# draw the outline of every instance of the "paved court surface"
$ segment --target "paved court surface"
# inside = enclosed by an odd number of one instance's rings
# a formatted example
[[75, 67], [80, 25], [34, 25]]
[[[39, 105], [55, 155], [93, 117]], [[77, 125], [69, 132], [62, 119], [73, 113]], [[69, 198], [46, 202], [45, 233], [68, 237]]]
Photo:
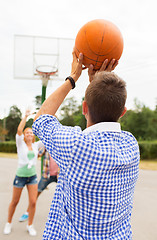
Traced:
[[[38, 240], [42, 239], [42, 236], [49, 209], [53, 196], [55, 189], [56, 184], [54, 183], [50, 184], [47, 190], [44, 191], [40, 196], [37, 202], [37, 207], [34, 221], [34, 225], [37, 231], [37, 236], [33, 237], [29, 236], [26, 230], [26, 222], [21, 223], [17, 221], [21, 215], [27, 207], [28, 198], [27, 197], [27, 191], [28, 190], [24, 189], [19, 203], [15, 212], [13, 220], [13, 229], [11, 235], [3, 235], [3, 230], [7, 217], [8, 206], [11, 199], [12, 193], [12, 183], [15, 175], [17, 164], [17, 159], [0, 158], [0, 240], [27, 240], [31, 239]], [[132, 220], [133, 240], [157, 240], [157, 171], [140, 170], [140, 176], [136, 187], [134, 199], [134, 204], [132, 216]], [[40, 176], [40, 161], [38, 161], [37, 168], [38, 176]]]

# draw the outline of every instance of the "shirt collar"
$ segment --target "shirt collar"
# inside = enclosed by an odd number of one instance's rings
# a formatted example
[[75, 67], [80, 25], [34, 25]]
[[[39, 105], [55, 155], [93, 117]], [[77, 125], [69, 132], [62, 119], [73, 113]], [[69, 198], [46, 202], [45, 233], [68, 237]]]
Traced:
[[98, 131], [103, 132], [107, 131], [112, 132], [121, 132], [121, 128], [120, 123], [116, 122], [102, 122], [95, 124], [85, 129], [83, 132], [87, 133], [89, 132]]

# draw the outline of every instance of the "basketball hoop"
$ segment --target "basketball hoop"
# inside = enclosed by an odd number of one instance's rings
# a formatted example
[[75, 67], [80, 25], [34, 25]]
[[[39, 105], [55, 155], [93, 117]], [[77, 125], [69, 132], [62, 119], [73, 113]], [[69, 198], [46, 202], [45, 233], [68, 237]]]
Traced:
[[50, 78], [50, 76], [55, 75], [58, 71], [59, 70], [55, 67], [46, 65], [40, 65], [42, 66], [38, 66], [36, 69], [37, 75], [40, 75], [42, 81], [42, 85], [45, 86], [47, 86], [48, 81]]

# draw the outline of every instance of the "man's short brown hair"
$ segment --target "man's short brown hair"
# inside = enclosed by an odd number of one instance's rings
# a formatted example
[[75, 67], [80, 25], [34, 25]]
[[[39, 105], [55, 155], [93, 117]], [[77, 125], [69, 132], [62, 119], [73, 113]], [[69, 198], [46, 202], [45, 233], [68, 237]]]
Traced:
[[85, 100], [87, 104], [89, 111], [90, 116], [92, 123], [107, 122], [117, 122], [123, 112], [125, 105], [127, 94], [126, 87], [126, 83], [119, 77], [115, 74], [110, 72], [100, 72], [96, 74], [95, 74], [94, 78], [87, 88], [86, 91], [85, 96]]

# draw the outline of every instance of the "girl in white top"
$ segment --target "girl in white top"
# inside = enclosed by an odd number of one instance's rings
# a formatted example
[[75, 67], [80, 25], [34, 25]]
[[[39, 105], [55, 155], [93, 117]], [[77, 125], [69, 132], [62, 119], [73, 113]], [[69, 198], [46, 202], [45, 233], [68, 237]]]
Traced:
[[4, 230], [4, 234], [10, 234], [12, 225], [11, 224], [13, 215], [15, 211], [17, 205], [20, 199], [21, 194], [24, 186], [27, 185], [29, 204], [29, 215], [27, 229], [29, 233], [32, 237], [36, 235], [36, 231], [32, 225], [36, 207], [37, 191], [37, 178], [35, 166], [37, 161], [38, 153], [39, 148], [43, 147], [43, 145], [41, 141], [35, 142], [35, 137], [33, 133], [31, 128], [26, 128], [23, 133], [24, 128], [26, 123], [27, 118], [30, 114], [30, 111], [26, 111], [25, 117], [22, 119], [18, 127], [16, 137], [16, 142], [18, 157], [18, 167], [16, 173], [16, 174], [13, 185], [13, 193], [11, 202], [9, 206], [8, 213], [8, 221], [5, 226]]

